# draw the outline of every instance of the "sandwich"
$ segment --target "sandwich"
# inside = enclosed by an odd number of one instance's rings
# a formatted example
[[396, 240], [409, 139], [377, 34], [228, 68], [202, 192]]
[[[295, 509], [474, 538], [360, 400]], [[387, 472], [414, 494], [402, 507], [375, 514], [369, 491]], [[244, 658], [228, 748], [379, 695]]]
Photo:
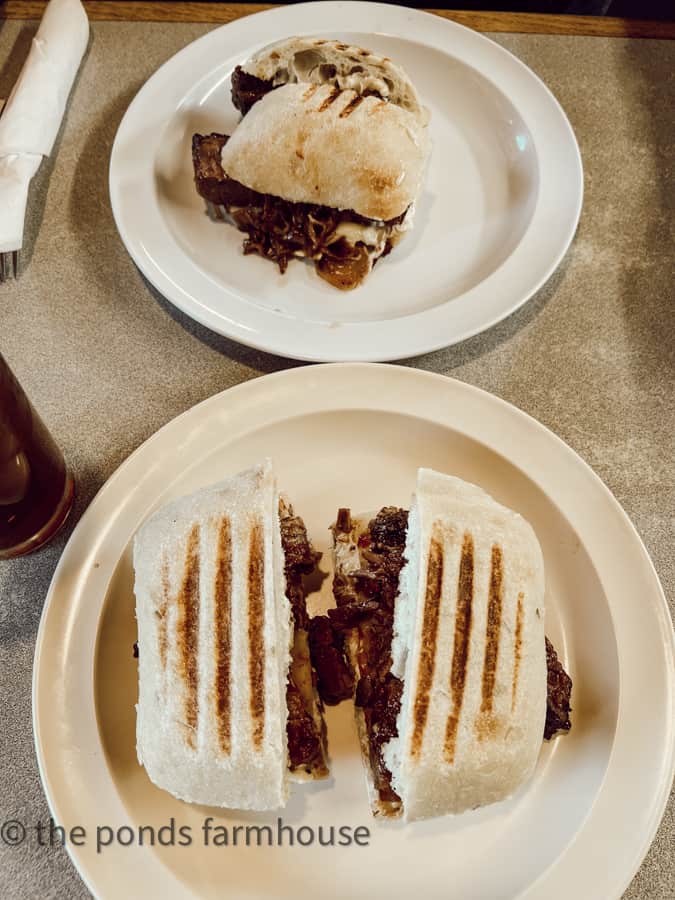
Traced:
[[246, 235], [244, 254], [254, 253], [276, 262], [283, 273], [293, 257], [312, 261], [320, 277], [339, 289], [350, 290], [361, 284], [379, 258], [386, 256], [412, 227], [416, 199], [420, 190], [430, 149], [426, 113], [406, 75], [389, 61], [379, 60], [367, 51], [334, 42], [293, 39], [265, 50], [251, 61], [251, 72], [238, 67], [232, 79], [233, 102], [245, 115], [231, 136], [217, 133], [193, 136], [192, 153], [196, 187], [214, 217], [230, 218]]
[[284, 806], [289, 794], [289, 780], [318, 779], [328, 775], [326, 732], [308, 645], [308, 619], [303, 578], [314, 570], [319, 555], [311, 547], [304, 524], [278, 490], [270, 461], [171, 503], [154, 513], [135, 535], [133, 553], [138, 634], [139, 694], [137, 709], [137, 756], [153, 783], [182, 800], [240, 809], [269, 810]]
[[543, 738], [569, 729], [571, 682], [544, 633], [544, 570], [541, 550], [532, 528], [521, 516], [499, 504], [480, 488], [449, 476], [421, 468], [411, 511], [387, 506], [373, 516], [353, 516], [343, 508], [334, 523], [335, 609], [311, 621], [310, 638], [320, 692], [327, 702], [337, 702], [352, 694], [373, 814], [412, 820], [460, 812], [509, 798], [533, 773]]

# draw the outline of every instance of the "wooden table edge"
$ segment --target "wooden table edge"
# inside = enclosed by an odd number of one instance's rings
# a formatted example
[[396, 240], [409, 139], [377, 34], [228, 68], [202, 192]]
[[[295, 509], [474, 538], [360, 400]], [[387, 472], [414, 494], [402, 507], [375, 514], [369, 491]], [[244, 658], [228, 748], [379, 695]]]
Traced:
[[[632, 20], [623, 18], [522, 13], [455, 11], [428, 9], [429, 12], [482, 32], [545, 34], [562, 35], [675, 39], [675, 21]], [[157, 2], [143, 2], [139, 0], [84, 0], [84, 4], [91, 21], [119, 21], [223, 24], [249, 14], [273, 8], [274, 4], [258, 4], [190, 2], [179, 0], [161, 0]], [[34, 20], [42, 17], [47, 0], [0, 0], [0, 19]]]

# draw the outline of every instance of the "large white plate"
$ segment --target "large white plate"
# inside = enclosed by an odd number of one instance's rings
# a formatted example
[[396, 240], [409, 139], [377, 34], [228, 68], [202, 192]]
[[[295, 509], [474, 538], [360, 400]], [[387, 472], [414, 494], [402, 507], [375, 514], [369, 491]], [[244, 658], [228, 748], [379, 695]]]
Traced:
[[[501, 47], [473, 31], [426, 13], [380, 4], [323, 2], [289, 6], [239, 20], [209, 33], [174, 56], [145, 84], [126, 112], [115, 141], [110, 164], [110, 189], [113, 213], [122, 239], [140, 270], [165, 297], [203, 325], [243, 343], [291, 357], [319, 361], [399, 359], [453, 344], [493, 325], [525, 302], [549, 277], [569, 247], [581, 210], [583, 183], [579, 150], [567, 118], [551, 93], [531, 71]], [[190, 145], [193, 132], [231, 132], [239, 119], [230, 99], [230, 72], [257, 48], [279, 38], [301, 33], [341, 38], [389, 56], [405, 66], [432, 112], [431, 130], [434, 146], [425, 189], [419, 201], [415, 229], [391, 256], [379, 263], [363, 287], [346, 294], [329, 287], [306, 263], [292, 262], [285, 277], [269, 261], [241, 255], [242, 235], [231, 224], [211, 222], [194, 187]]]
[[[673, 631], [658, 579], [637, 533], [610, 492], [570, 448], [531, 418], [499, 399], [460, 382], [406, 368], [346, 364], [298, 369], [257, 379], [207, 400], [164, 427], [127, 460], [98, 495], [75, 530], [55, 574], [38, 634], [33, 693], [36, 747], [45, 790], [56, 820], [87, 829], [87, 846], [68, 849], [92, 892], [102, 897], [186, 897], [367, 898], [452, 897], [478, 900], [618, 897], [638, 867], [662, 815], [673, 773]], [[372, 829], [369, 848], [203, 848], [199, 828], [207, 814], [221, 824], [276, 822], [276, 814], [241, 815], [184, 804], [153, 787], [135, 759], [136, 664], [130, 652], [135, 637], [130, 542], [135, 529], [159, 503], [246, 467], [268, 454], [321, 550], [327, 550], [327, 526], [339, 504], [371, 509], [387, 503], [408, 504], [418, 465], [432, 466], [478, 483], [531, 520], [542, 543], [547, 575], [546, 628], [574, 679], [572, 732], [543, 748], [534, 779], [511, 801], [470, 813], [407, 826], [377, 822], [370, 817], [349, 704], [328, 711], [333, 780], [296, 791], [282, 818], [294, 826], [364, 825]], [[110, 846], [98, 855], [93, 841], [96, 825], [163, 825], [171, 820], [190, 827], [196, 839], [191, 847]]]

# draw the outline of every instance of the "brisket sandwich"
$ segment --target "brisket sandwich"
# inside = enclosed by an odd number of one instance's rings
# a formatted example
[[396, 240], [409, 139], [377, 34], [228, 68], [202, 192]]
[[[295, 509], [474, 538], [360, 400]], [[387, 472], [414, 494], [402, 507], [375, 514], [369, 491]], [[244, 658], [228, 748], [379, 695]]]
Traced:
[[290, 780], [320, 779], [328, 774], [323, 706], [317, 694], [308, 648], [308, 621], [302, 577], [314, 569], [318, 556], [311, 548], [303, 522], [279, 493], [269, 462], [172, 503], [156, 512], [140, 529], [133, 544], [139, 661], [139, 699], [137, 709], [137, 756], [153, 783], [183, 800], [232, 808], [266, 810], [283, 806], [288, 798]]
[[307, 40], [294, 39], [302, 48], [294, 51], [292, 41], [279, 51], [268, 49], [251, 67], [264, 78], [238, 69], [233, 76], [233, 100], [245, 115], [231, 137], [217, 133], [193, 136], [192, 153], [197, 192], [206, 200], [213, 215], [230, 218], [246, 235], [244, 253], [256, 253], [277, 263], [283, 273], [292, 258], [312, 260], [319, 275], [337, 288], [350, 290], [363, 282], [378, 259], [388, 254], [412, 226], [415, 200], [421, 187], [430, 147], [425, 114], [407, 77], [391, 63], [377, 76], [368, 70], [369, 62], [348, 64], [363, 71], [347, 74], [347, 54], [370, 53], [329, 41], [330, 53], [306, 48]]
[[522, 517], [500, 505], [479, 488], [458, 479], [422, 469], [411, 511], [386, 506], [375, 517], [352, 517], [347, 509], [340, 510], [334, 528], [336, 608], [312, 621], [310, 638], [320, 691], [328, 702], [337, 702], [354, 692], [355, 710], [373, 813], [414, 820], [463, 811], [507, 798], [532, 775], [543, 738], [568, 729], [571, 683], [544, 634], [544, 572], [541, 550], [532, 528]]

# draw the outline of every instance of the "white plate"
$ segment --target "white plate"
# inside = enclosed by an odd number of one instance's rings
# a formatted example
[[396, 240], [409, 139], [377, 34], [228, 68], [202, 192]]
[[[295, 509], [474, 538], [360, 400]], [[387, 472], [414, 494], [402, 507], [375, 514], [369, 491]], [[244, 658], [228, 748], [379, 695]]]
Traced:
[[[252, 346], [291, 357], [318, 361], [395, 359], [415, 355], [460, 341], [493, 325], [525, 302], [550, 276], [569, 247], [581, 211], [583, 180], [578, 146], [566, 116], [544, 84], [516, 58], [487, 38], [442, 18], [405, 8], [363, 3], [322, 2], [289, 6], [242, 19], [211, 32], [176, 54], [150, 78], [130, 106], [118, 130], [110, 162], [110, 193], [116, 225], [132, 258], [154, 286], [185, 313], [215, 331]], [[426, 186], [419, 201], [415, 229], [391, 256], [381, 261], [363, 286], [349, 294], [335, 290], [317, 276], [312, 266], [293, 261], [284, 277], [270, 261], [241, 255], [242, 234], [229, 224], [211, 222], [194, 187], [190, 145], [193, 132], [231, 132], [239, 119], [230, 99], [230, 72], [260, 46], [285, 36], [302, 33], [339, 38], [390, 56], [407, 69], [432, 113], [431, 132], [434, 146]]]
[[[69, 851], [92, 892], [102, 897], [370, 898], [456, 898], [479, 900], [619, 897], [644, 856], [664, 809], [673, 773], [674, 637], [661, 587], [638, 535], [612, 495], [572, 450], [531, 418], [497, 398], [458, 381], [394, 366], [343, 365], [297, 369], [255, 380], [211, 398], [165, 426], [126, 461], [99, 494], [77, 526], [58, 566], [45, 606], [37, 642], [33, 695], [36, 747], [45, 790], [56, 821], [86, 828], [87, 845]], [[135, 760], [136, 665], [130, 652], [135, 633], [129, 541], [139, 524], [160, 503], [250, 465], [268, 454], [273, 456], [280, 479], [322, 550], [327, 550], [327, 526], [339, 504], [368, 509], [409, 502], [417, 467], [425, 464], [476, 482], [532, 521], [542, 544], [547, 572], [546, 628], [574, 680], [572, 732], [543, 747], [534, 779], [511, 801], [460, 816], [403, 826], [371, 820], [349, 704], [328, 711], [333, 780], [296, 791], [282, 818], [293, 826], [365, 825], [372, 831], [369, 848], [203, 848], [199, 828], [207, 814], [220, 824], [277, 822], [274, 814], [239, 815], [184, 804], [153, 787]], [[110, 846], [97, 855], [94, 840], [96, 825], [163, 825], [171, 819], [192, 829], [192, 847]]]

